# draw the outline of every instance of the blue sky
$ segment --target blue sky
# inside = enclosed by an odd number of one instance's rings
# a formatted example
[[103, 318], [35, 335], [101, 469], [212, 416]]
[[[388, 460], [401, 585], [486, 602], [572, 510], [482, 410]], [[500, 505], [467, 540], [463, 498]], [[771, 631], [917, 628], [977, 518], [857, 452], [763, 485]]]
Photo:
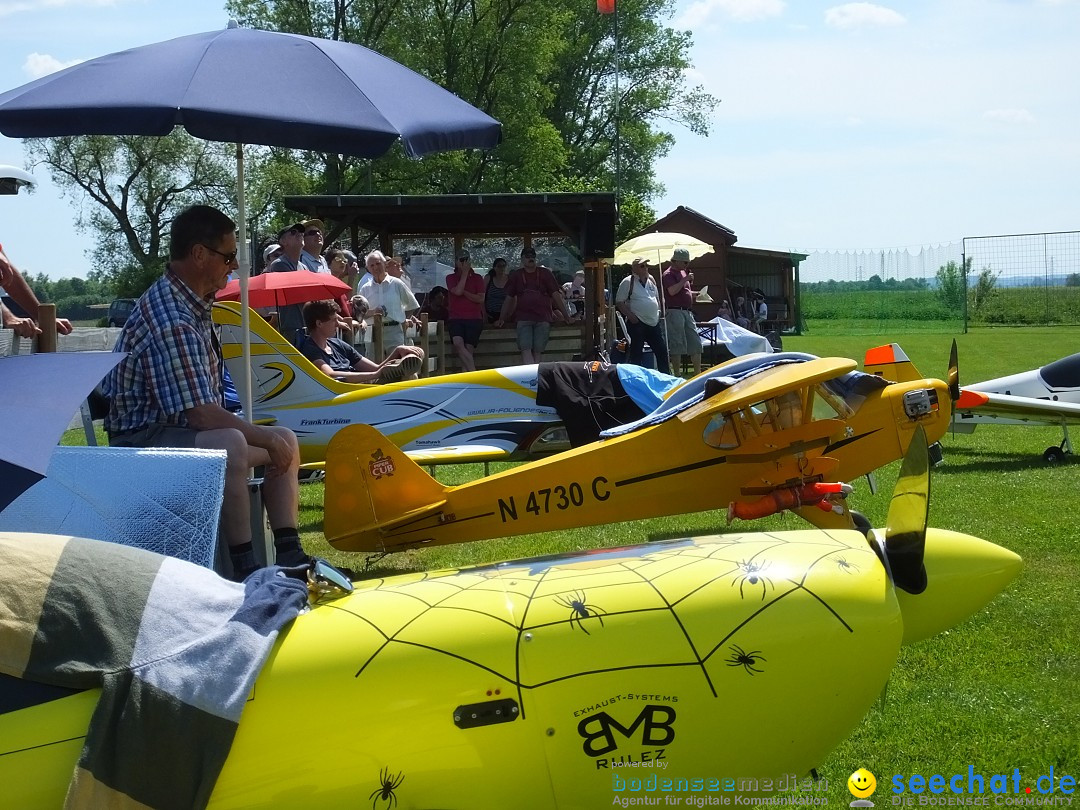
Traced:
[[[888, 3], [842, 3], [808, 0], [678, 0], [672, 23], [694, 32], [692, 79], [721, 99], [707, 138], [673, 126], [677, 144], [656, 168], [668, 191], [653, 203], [659, 215], [684, 204], [734, 229], [741, 245], [806, 251], [816, 249], [852, 250], [934, 244], [979, 235], [1080, 229], [1080, 81], [1080, 0], [916, 0]], [[219, 0], [0, 0], [0, 90], [5, 90], [74, 61], [224, 25], [227, 17]], [[35, 194], [0, 198], [0, 243], [22, 270], [57, 277], [86, 275], [88, 235], [75, 231], [76, 203], [61, 198], [41, 169]], [[0, 163], [24, 164], [21, 143], [0, 137]]]

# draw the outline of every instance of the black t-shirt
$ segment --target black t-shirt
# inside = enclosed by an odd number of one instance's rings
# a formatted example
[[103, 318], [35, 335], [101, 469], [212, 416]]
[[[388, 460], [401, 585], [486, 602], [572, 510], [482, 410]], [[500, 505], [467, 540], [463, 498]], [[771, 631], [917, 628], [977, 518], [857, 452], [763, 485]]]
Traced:
[[351, 371], [361, 357], [354, 347], [340, 339], [331, 337], [327, 340], [329, 352], [324, 351], [308, 336], [299, 347], [300, 352], [308, 359], [317, 365], [321, 362], [325, 362], [333, 371]]

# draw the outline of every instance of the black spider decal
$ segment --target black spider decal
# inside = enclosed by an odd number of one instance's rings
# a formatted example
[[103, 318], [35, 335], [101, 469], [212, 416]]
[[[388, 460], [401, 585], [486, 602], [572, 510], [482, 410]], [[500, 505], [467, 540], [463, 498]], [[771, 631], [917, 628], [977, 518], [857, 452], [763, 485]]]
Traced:
[[756, 673], [760, 673], [764, 670], [755, 668], [755, 665], [762, 661], [766, 660], [759, 650], [755, 650], [747, 652], [737, 645], [733, 645], [729, 648], [733, 653], [726, 661], [727, 665], [731, 667], [742, 666], [746, 672], [752, 676]]
[[849, 562], [843, 557], [839, 557], [836, 562], [838, 569], [848, 574], [851, 574], [860, 570], [859, 566], [853, 563]]
[[768, 588], [775, 588], [771, 579], [761, 573], [770, 566], [768, 562], [761, 563], [752, 561], [741, 561], [737, 563], [738, 568], [742, 573], [733, 580], [732, 586], [739, 584], [740, 598], [745, 598], [744, 589], [746, 582], [755, 587], [760, 585], [762, 589], [761, 601], [764, 601]]
[[584, 592], [577, 591], [570, 594], [555, 597], [555, 601], [559, 604], [570, 609], [570, 623], [572, 628], [577, 621], [577, 626], [584, 631], [587, 635], [591, 635], [583, 623], [584, 618], [596, 617], [603, 627], [603, 620], [601, 614], [606, 613], [603, 609], [588, 604]]
[[375, 810], [377, 803], [381, 800], [386, 800], [389, 807], [396, 806], [398, 802], [396, 795], [394, 791], [403, 783], [405, 777], [401, 771], [395, 776], [390, 775], [388, 767], [384, 767], [380, 773], [380, 787], [371, 793], [369, 797], [373, 799], [372, 806], [373, 810]]

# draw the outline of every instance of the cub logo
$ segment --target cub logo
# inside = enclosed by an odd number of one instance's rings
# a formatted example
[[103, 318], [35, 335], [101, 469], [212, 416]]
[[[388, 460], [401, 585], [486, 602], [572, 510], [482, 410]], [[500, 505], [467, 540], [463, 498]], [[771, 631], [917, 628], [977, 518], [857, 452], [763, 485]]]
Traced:
[[372, 460], [369, 464], [369, 470], [372, 478], [379, 479], [385, 476], [392, 476], [395, 471], [395, 466], [392, 458], [385, 455], [380, 448], [372, 456]]

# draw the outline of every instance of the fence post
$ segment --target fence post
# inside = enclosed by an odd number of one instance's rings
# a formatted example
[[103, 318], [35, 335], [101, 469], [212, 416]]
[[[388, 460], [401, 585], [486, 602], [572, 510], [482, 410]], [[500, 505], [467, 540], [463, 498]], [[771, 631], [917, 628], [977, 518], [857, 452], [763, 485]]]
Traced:
[[37, 352], [42, 353], [53, 353], [57, 351], [56, 308], [55, 304], [39, 304], [37, 322], [42, 334], [37, 339]]
[[430, 348], [430, 342], [428, 328], [428, 324], [429, 314], [425, 312], [420, 314], [420, 326], [419, 345], [424, 354], [424, 362], [419, 376], [422, 378], [429, 376], [429, 369], [431, 361]]

